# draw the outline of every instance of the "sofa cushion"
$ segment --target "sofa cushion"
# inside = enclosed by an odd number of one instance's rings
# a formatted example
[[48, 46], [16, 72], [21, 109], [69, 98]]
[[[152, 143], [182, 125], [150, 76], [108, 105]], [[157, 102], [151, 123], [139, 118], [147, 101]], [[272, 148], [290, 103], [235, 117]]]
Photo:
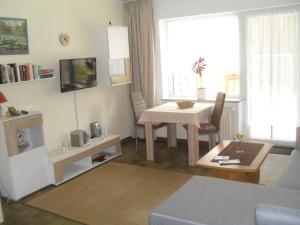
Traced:
[[298, 150], [293, 150], [287, 167], [281, 176], [279, 183], [279, 186], [282, 187], [293, 188], [300, 189], [300, 151]]
[[281, 207], [274, 205], [259, 204], [256, 209], [256, 225], [300, 225], [300, 209], [291, 208]]
[[150, 224], [153, 225], [225, 225], [255, 225], [255, 210], [257, 205], [261, 203], [278, 205], [283, 207], [300, 208], [300, 190], [274, 187], [268, 187], [261, 185], [251, 184], [198, 176], [194, 176], [168, 199], [157, 208], [152, 211], [150, 215]]

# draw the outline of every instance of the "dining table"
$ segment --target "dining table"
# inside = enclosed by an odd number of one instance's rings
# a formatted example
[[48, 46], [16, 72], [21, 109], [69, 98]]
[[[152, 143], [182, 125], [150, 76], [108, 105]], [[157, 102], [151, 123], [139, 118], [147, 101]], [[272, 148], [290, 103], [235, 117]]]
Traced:
[[188, 154], [188, 162], [189, 166], [194, 166], [199, 159], [199, 146], [198, 129], [200, 128], [200, 124], [208, 122], [210, 119], [213, 107], [213, 104], [209, 103], [203, 103], [198, 102], [194, 103], [193, 107], [183, 109], [179, 108], [176, 102], [169, 102], [167, 103], [150, 108], [144, 111], [140, 117], [138, 122], [145, 125], [146, 148], [147, 154], [147, 160], [154, 161], [154, 140], [152, 126], [153, 123], [168, 123], [167, 130], [168, 143], [168, 147], [176, 147], [177, 143], [176, 124], [186, 124], [187, 126]]

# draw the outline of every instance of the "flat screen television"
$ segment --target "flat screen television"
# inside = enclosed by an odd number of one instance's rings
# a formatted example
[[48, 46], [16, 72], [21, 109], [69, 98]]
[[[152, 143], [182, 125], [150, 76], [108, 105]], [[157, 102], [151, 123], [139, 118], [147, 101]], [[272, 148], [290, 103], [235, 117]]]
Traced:
[[94, 87], [97, 85], [96, 70], [96, 58], [81, 58], [79, 59], [64, 59], [60, 60], [60, 76], [61, 92], [67, 92], [82, 89]]

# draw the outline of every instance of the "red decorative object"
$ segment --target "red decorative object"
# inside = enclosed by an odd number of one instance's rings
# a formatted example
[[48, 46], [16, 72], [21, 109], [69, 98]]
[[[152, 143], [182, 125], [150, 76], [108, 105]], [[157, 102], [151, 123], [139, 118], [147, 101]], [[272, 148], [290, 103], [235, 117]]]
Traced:
[[5, 96], [1, 91], [0, 94], [0, 103], [8, 102], [7, 101], [7, 100]]
[[207, 65], [204, 60], [205, 60], [205, 59], [201, 57], [193, 64], [192, 71], [197, 74], [201, 77], [202, 77], [202, 73], [205, 69], [206, 64]]

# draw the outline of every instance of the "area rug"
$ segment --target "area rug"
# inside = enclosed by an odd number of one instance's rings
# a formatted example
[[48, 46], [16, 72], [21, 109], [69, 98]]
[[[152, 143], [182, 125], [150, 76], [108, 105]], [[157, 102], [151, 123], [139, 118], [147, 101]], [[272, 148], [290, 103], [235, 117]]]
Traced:
[[260, 184], [263, 184], [269, 186], [278, 186], [279, 181], [282, 174], [285, 169], [287, 168], [290, 156], [290, 155], [273, 154], [269, 154], [266, 159], [263, 163], [261, 167], [260, 180]]
[[79, 222], [84, 224], [97, 225], [148, 225], [148, 220], [150, 211], [159, 205], [181, 186], [190, 179], [192, 175], [183, 173], [165, 171], [163, 170], [136, 166], [118, 163], [110, 162], [90, 171], [78, 177], [32, 199], [26, 202], [26, 204]]

